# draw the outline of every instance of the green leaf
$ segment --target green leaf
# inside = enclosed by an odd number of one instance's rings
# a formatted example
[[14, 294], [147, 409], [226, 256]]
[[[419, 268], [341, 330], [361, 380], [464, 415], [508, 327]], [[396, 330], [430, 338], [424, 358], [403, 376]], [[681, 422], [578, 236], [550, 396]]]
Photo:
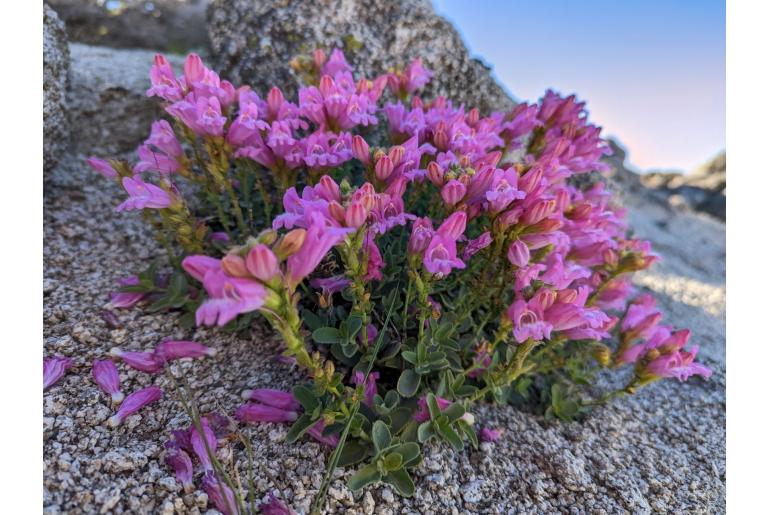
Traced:
[[449, 443], [455, 450], [460, 451], [463, 449], [463, 444], [462, 440], [455, 430], [448, 424], [438, 424], [438, 431], [442, 438]]
[[427, 404], [429, 410], [430, 416], [432, 420], [438, 418], [441, 414], [441, 410], [439, 406], [436, 398], [433, 393], [429, 393], [426, 398]]
[[431, 421], [426, 421], [419, 425], [417, 433], [419, 443], [423, 443], [427, 441], [434, 435], [433, 424]]
[[301, 311], [301, 316], [304, 322], [311, 331], [323, 327], [325, 323], [324, 319], [316, 314], [306, 309]]
[[415, 487], [413, 482], [408, 473], [403, 469], [399, 469], [388, 473], [383, 479], [387, 483], [393, 486], [401, 496], [410, 497], [415, 493]]
[[343, 343], [339, 345], [343, 355], [348, 358], [352, 358], [358, 350], [357, 344], [353, 343]]
[[414, 442], [408, 442], [406, 443], [397, 445], [391, 449], [391, 452], [400, 454], [402, 458], [403, 466], [406, 467], [410, 465], [415, 459], [419, 458], [420, 454], [420, 448], [418, 444]]
[[339, 467], [344, 467], [358, 463], [366, 458], [369, 454], [370, 446], [357, 440], [349, 440], [344, 446], [341, 452], [338, 464]]
[[293, 394], [295, 398], [302, 406], [306, 412], [312, 412], [320, 405], [318, 397], [307, 387], [300, 385], [293, 388]]
[[401, 354], [404, 360], [412, 364], [417, 364], [418, 358], [417, 360], [417, 355], [415, 352], [411, 351], [403, 351]]
[[468, 424], [461, 420], [457, 425], [466, 436], [475, 448], [478, 448], [478, 439], [476, 433], [472, 427]]
[[382, 479], [382, 476], [376, 464], [373, 463], [365, 466], [356, 472], [348, 481], [347, 485], [350, 490], [355, 491], [359, 490], [368, 485], [376, 482]]
[[450, 422], [453, 422], [457, 420], [465, 414], [465, 409], [463, 405], [456, 402], [451, 405], [443, 411], [443, 414], [447, 416]]
[[339, 330], [335, 328], [331, 327], [321, 327], [313, 331], [312, 336], [313, 340], [317, 343], [322, 344], [330, 344], [337, 343], [341, 341], [341, 335]]
[[400, 454], [396, 453], [391, 453], [386, 456], [383, 461], [383, 466], [385, 470], [389, 472], [394, 471], [401, 468], [403, 462], [403, 458]]
[[351, 315], [346, 321], [348, 340], [352, 341], [360, 330], [363, 324], [361, 317], [356, 315]]
[[405, 407], [399, 407], [390, 412], [391, 422], [391, 426], [394, 432], [397, 433], [409, 422], [412, 416], [411, 410]]
[[372, 425], [372, 440], [378, 453], [390, 446], [391, 440], [391, 435], [385, 423], [379, 420]]
[[421, 376], [411, 369], [405, 369], [401, 374], [398, 381], [397, 386], [398, 393], [402, 396], [406, 398], [414, 396], [420, 386]]
[[285, 439], [286, 443], [290, 444], [296, 441], [302, 436], [317, 422], [308, 415], [304, 414], [293, 423], [288, 432]]

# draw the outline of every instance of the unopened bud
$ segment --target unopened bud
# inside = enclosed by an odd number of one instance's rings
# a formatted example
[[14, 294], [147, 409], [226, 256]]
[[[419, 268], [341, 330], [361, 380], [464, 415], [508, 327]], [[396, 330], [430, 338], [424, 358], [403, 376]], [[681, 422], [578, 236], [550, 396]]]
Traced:
[[392, 160], [386, 155], [377, 160], [375, 166], [375, 175], [378, 179], [382, 181], [386, 181], [392, 173], [394, 169], [394, 165]]
[[368, 166], [371, 162], [370, 148], [367, 142], [360, 135], [356, 135], [353, 139], [352, 144], [352, 152], [353, 156], [364, 164]]
[[612, 351], [604, 344], [597, 344], [592, 347], [591, 353], [594, 359], [603, 367], [607, 367], [610, 363]]
[[306, 229], [294, 229], [282, 237], [274, 247], [273, 250], [278, 259], [281, 260], [285, 259], [289, 256], [299, 251], [303, 245], [306, 235]]
[[442, 187], [444, 183], [444, 172], [441, 167], [437, 162], [433, 161], [428, 164], [427, 169], [427, 174], [429, 179], [432, 183], [438, 187]]
[[347, 227], [357, 228], [364, 224], [368, 215], [368, 211], [361, 202], [352, 202], [348, 207], [344, 214], [344, 222]]
[[398, 166], [403, 158], [405, 154], [405, 148], [399, 145], [391, 148], [388, 154], [388, 156], [391, 160], [394, 166]]
[[250, 277], [250, 274], [246, 267], [244, 259], [236, 254], [226, 254], [221, 261], [221, 267], [230, 277]]
[[279, 271], [277, 258], [270, 248], [262, 244], [258, 244], [251, 249], [248, 254], [245, 261], [246, 268], [253, 276], [262, 281], [266, 282], [273, 278]]
[[328, 211], [330, 216], [339, 223], [341, 224], [345, 222], [345, 209], [342, 205], [335, 201], [331, 201], [328, 206]]

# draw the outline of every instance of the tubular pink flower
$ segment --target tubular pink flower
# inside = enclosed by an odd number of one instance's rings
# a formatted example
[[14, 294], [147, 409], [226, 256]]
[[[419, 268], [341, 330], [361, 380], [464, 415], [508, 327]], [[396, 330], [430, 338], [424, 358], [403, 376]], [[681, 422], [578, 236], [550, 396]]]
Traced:
[[352, 155], [357, 159], [367, 166], [371, 163], [370, 147], [366, 141], [359, 135], [353, 136], [352, 145]]
[[364, 396], [363, 403], [372, 408], [374, 402], [374, 398], [377, 393], [377, 384], [376, 382], [380, 376], [378, 372], [370, 372], [368, 377], [365, 382], [363, 372], [359, 371], [354, 371], [352, 379], [353, 384], [357, 386], [364, 385]]
[[270, 491], [267, 502], [261, 504], [259, 507], [261, 511], [262, 515], [294, 515], [294, 512], [284, 503], [280, 500]]
[[209, 471], [204, 474], [202, 481], [202, 486], [208, 497], [214, 504], [219, 511], [226, 515], [238, 515], [239, 511], [235, 495], [230, 487], [223, 481], [216, 478], [213, 471]]
[[[140, 301], [146, 296], [146, 293], [138, 292], [124, 292], [118, 291], [112, 293], [110, 302], [108, 303], [108, 307], [113, 308], [128, 308], [133, 306]], [[121, 286], [131, 286], [138, 285], [140, 282], [138, 276], [131, 276], [118, 280], [118, 282]]]
[[201, 325], [210, 325], [217, 324], [222, 327], [240, 314], [258, 310], [262, 307], [267, 296], [267, 291], [262, 284], [250, 278], [229, 277], [222, 269], [220, 264], [220, 269], [209, 269], [205, 274], [203, 280], [204, 287], [209, 297], [196, 311], [196, 324]]
[[464, 212], [458, 211], [447, 217], [436, 232], [443, 237], [456, 241], [461, 237], [466, 228], [467, 216]]
[[432, 222], [428, 217], [416, 219], [413, 225], [411, 234], [408, 245], [408, 251], [412, 254], [418, 254], [424, 252], [433, 237], [435, 233]]
[[301, 249], [296, 253], [290, 256], [287, 261], [286, 278], [288, 287], [293, 290], [301, 281], [315, 269], [331, 248], [343, 241], [347, 234], [354, 230], [349, 228], [336, 228], [326, 226], [320, 213], [310, 212], [311, 222]]
[[536, 341], [540, 341], [546, 339], [550, 339], [551, 331], [553, 327], [550, 323], [545, 320], [542, 306], [534, 298], [528, 302], [521, 299], [516, 300], [509, 308], [507, 312], [508, 317], [514, 325], [513, 332], [515, 340], [519, 343], [524, 343], [527, 339], [531, 338]]
[[124, 211], [149, 208], [150, 209], [160, 209], [170, 207], [175, 201], [168, 192], [159, 187], [149, 183], [143, 182], [139, 177], [124, 177], [122, 181], [123, 186], [130, 197], [116, 208], [117, 211]]
[[152, 68], [151, 66], [150, 77], [152, 87], [147, 90], [147, 96], [157, 96], [171, 102], [175, 102], [181, 100], [183, 96], [183, 88], [176, 76], [173, 69], [167, 59], [160, 54], [156, 54]]
[[457, 204], [462, 200], [466, 193], [466, 186], [457, 180], [451, 180], [444, 185], [441, 191], [441, 196], [445, 203], [450, 206], [453, 206]]
[[176, 172], [181, 168], [181, 164], [175, 159], [165, 154], [155, 151], [149, 146], [145, 144], [139, 147], [137, 153], [139, 157], [139, 161], [132, 170], [136, 173], [149, 172], [147, 171], [158, 172], [164, 174], [170, 174]]
[[112, 360], [106, 359], [104, 360], [95, 360], [93, 363], [92, 373], [95, 381], [105, 393], [109, 394], [113, 402], [117, 404], [123, 401], [124, 395], [120, 389], [120, 380], [117, 368]]
[[86, 160], [90, 167], [94, 170], [99, 173], [104, 177], [110, 179], [114, 179], [118, 177], [118, 173], [117, 172], [108, 161], [95, 157], [91, 157]]
[[251, 423], [268, 422], [282, 423], [295, 421], [299, 414], [294, 410], [275, 407], [264, 404], [248, 403], [238, 408], [235, 414], [235, 418], [243, 422]]
[[328, 435], [324, 435], [325, 424], [322, 418], [320, 419], [305, 433], [319, 442], [335, 449], [339, 443], [339, 436], [336, 434]]
[[191, 459], [187, 452], [178, 447], [173, 441], [168, 441], [164, 444], [166, 448], [165, 463], [174, 470], [176, 479], [183, 485], [185, 493], [192, 493], [195, 488], [193, 482], [193, 467]]
[[205, 471], [212, 471], [213, 467], [212, 462], [208, 453], [215, 454], [217, 447], [217, 438], [206, 417], [200, 418], [200, 432], [194, 424], [190, 429], [190, 441], [193, 450]]
[[57, 357], [47, 358], [43, 360], [43, 390], [45, 390], [54, 384], [74, 365], [74, 361], [71, 358]]
[[327, 295], [343, 291], [351, 284], [351, 280], [342, 275], [325, 278], [315, 278], [310, 281], [310, 285], [314, 288], [322, 290], [323, 294]]
[[514, 168], [510, 168], [504, 171], [499, 169], [494, 171], [490, 190], [485, 193], [485, 197], [489, 204], [489, 210], [493, 213], [498, 213], [504, 210], [516, 199], [523, 199], [526, 193], [517, 189], [518, 181], [518, 175]]
[[110, 351], [110, 355], [120, 359], [125, 363], [134, 369], [149, 373], [158, 373], [163, 370], [165, 363], [159, 355], [149, 352], [138, 352], [124, 351], [114, 346]]
[[644, 371], [647, 374], [659, 378], [676, 378], [680, 381], [684, 381], [693, 375], [700, 375], [706, 379], [710, 377], [712, 372], [709, 368], [699, 363], [693, 362], [698, 351], [698, 346], [693, 346], [690, 351], [685, 351], [681, 350], [670, 354], [665, 354], [649, 362]]
[[159, 386], [150, 386], [129, 394], [121, 404], [117, 413], [108, 420], [108, 424], [112, 427], [117, 427], [129, 416], [135, 413], [148, 404], [158, 401], [162, 398], [163, 392]]
[[476, 238], [468, 242], [463, 252], [462, 258], [465, 262], [478, 252], [483, 249], [487, 247], [491, 244], [493, 240], [489, 231], [486, 231]]
[[274, 389], [262, 388], [263, 389], [245, 390], [242, 394], [242, 399], [254, 401], [276, 408], [296, 412], [300, 409], [300, 404], [294, 397], [292, 393]]
[[220, 260], [202, 255], [193, 255], [185, 258], [182, 262], [182, 266], [188, 274], [198, 281], [203, 282], [207, 273], [220, 270], [221, 264]]
[[206, 356], [212, 357], [217, 354], [217, 350], [193, 341], [175, 340], [167, 340], [161, 342], [156, 348], [154, 352], [159, 358], [163, 362], [185, 358], [198, 358]]
[[518, 267], [524, 267], [529, 263], [530, 257], [530, 252], [528, 247], [522, 240], [515, 240], [509, 247], [507, 254], [508, 259], [510, 263]]
[[[418, 401], [418, 408], [413, 417], [414, 420], [420, 423], [424, 422], [430, 419], [430, 415], [428, 407], [426, 397], [421, 397]], [[443, 410], [450, 406], [452, 402], [448, 400], [438, 396], [436, 396], [436, 400], [440, 410], [444, 411]]]
[[437, 274], [444, 277], [450, 274], [453, 268], [463, 269], [467, 265], [457, 257], [456, 245], [455, 241], [448, 237], [444, 236], [437, 232], [428, 245], [423, 258], [423, 264], [428, 271], [433, 274]]
[[479, 439], [484, 442], [492, 442], [496, 441], [500, 438], [502, 434], [502, 430], [493, 428], [483, 427], [479, 432]]

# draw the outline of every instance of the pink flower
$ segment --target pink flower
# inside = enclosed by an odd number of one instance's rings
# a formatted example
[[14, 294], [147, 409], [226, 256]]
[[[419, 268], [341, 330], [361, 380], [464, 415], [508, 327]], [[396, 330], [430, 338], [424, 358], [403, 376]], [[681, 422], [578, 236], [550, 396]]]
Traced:
[[271, 406], [265, 404], [249, 403], [238, 408], [235, 414], [235, 418], [243, 422], [253, 423], [262, 422], [273, 422], [277, 423], [292, 422], [296, 420], [298, 416], [297, 410], [287, 409]]
[[208, 256], [200, 255], [193, 255], [185, 258], [182, 262], [183, 267], [187, 273], [198, 281], [203, 282], [207, 273], [220, 270], [220, 260]]
[[457, 257], [456, 242], [450, 238], [441, 235], [437, 233], [431, 240], [425, 252], [423, 259], [423, 264], [430, 273], [444, 277], [450, 274], [453, 268], [461, 269], [465, 268], [465, 263]]
[[515, 240], [509, 247], [507, 256], [510, 263], [520, 268], [525, 266], [529, 263], [530, 257], [530, 252], [528, 247], [522, 240]]
[[490, 428], [486, 427], [482, 427], [482, 428], [479, 432], [479, 439], [484, 442], [493, 442], [499, 439], [502, 434], [502, 430], [498, 429]]
[[518, 181], [518, 175], [513, 167], [503, 171], [498, 169], [494, 170], [490, 190], [486, 192], [485, 197], [489, 204], [489, 210], [493, 213], [498, 213], [504, 210], [516, 199], [523, 199], [526, 193], [517, 189]]
[[116, 208], [117, 211], [124, 211], [149, 208], [154, 209], [169, 208], [175, 201], [171, 194], [159, 187], [149, 183], [143, 182], [139, 177], [124, 177], [122, 181], [123, 186], [130, 197]]
[[[420, 423], [424, 422], [430, 419], [430, 415], [427, 403], [426, 397], [423, 397], [418, 400], [418, 408], [413, 417], [414, 420]], [[450, 406], [452, 402], [439, 396], [435, 396], [436, 400], [440, 410], [444, 411], [443, 410]]]
[[[111, 293], [111, 299], [108, 306], [112, 308], [128, 308], [133, 306], [140, 301], [146, 296], [146, 293], [138, 292], [123, 292], [119, 291]], [[131, 276], [118, 280], [118, 282], [121, 286], [134, 286], [140, 284], [139, 278], [136, 276]]]
[[112, 427], [117, 427], [129, 416], [135, 413], [145, 406], [161, 399], [163, 392], [159, 386], [150, 386], [134, 392], [127, 396], [121, 405], [117, 413], [108, 420], [108, 424]]
[[160, 343], [156, 348], [154, 352], [162, 362], [185, 358], [198, 358], [206, 356], [214, 357], [217, 353], [217, 349], [205, 346], [197, 342], [180, 340], [167, 340]]
[[551, 332], [553, 328], [552, 324], [545, 320], [544, 307], [542, 297], [535, 296], [528, 301], [521, 299], [517, 299], [509, 308], [507, 312], [508, 317], [514, 325], [513, 331], [514, 337], [517, 342], [522, 343], [531, 338], [536, 341], [540, 341], [546, 339], [550, 339]]
[[259, 137], [259, 131], [267, 130], [270, 128], [270, 124], [260, 118], [260, 112], [257, 103], [253, 102], [241, 103], [239, 114], [230, 126], [227, 133], [226, 140], [229, 144], [237, 147], [255, 143]]
[[213, 471], [209, 471], [204, 474], [202, 481], [202, 486], [208, 497], [214, 504], [219, 511], [226, 515], [238, 515], [239, 510], [235, 495], [232, 490], [227, 484], [216, 477]]
[[421, 59], [417, 58], [408, 65], [403, 72], [392, 73], [388, 74], [388, 86], [395, 95], [405, 96], [412, 93], [421, 88], [431, 80], [433, 73], [423, 67]]
[[262, 515], [294, 515], [294, 512], [289, 508], [281, 501], [270, 491], [268, 501], [260, 505], [260, 508]]
[[445, 203], [450, 206], [453, 206], [459, 203], [464, 197], [466, 192], [466, 188], [464, 184], [457, 180], [451, 180], [442, 187], [441, 196]]
[[278, 261], [276, 256], [270, 248], [263, 244], [256, 244], [249, 252], [245, 260], [245, 265], [249, 273], [261, 281], [267, 282], [280, 273]]
[[180, 448], [174, 441], [168, 441], [163, 444], [166, 448], [165, 463], [174, 470], [176, 479], [183, 485], [185, 493], [190, 493], [194, 491], [193, 476], [193, 465], [190, 457], [188, 453]]
[[265, 287], [257, 281], [249, 278], [230, 277], [222, 270], [220, 264], [220, 269], [209, 269], [205, 274], [203, 281], [204, 287], [209, 297], [196, 311], [196, 324], [201, 325], [215, 325], [223, 326], [241, 314], [259, 310], [264, 304], [267, 294]]
[[657, 358], [652, 360], [645, 368], [645, 373], [658, 378], [664, 378], [675, 377], [680, 381], [684, 381], [693, 375], [699, 375], [707, 379], [711, 376], [712, 371], [702, 364], [693, 362], [698, 351], [698, 346], [693, 346], [690, 351], [679, 350], [670, 354], [664, 354]]
[[158, 373], [163, 370], [165, 363], [159, 355], [149, 352], [138, 352], [124, 351], [114, 346], [110, 351], [110, 355], [118, 358], [128, 365], [137, 370], [149, 373]]
[[367, 272], [364, 276], [363, 279], [367, 281], [374, 280], [382, 280], [382, 269], [385, 265], [384, 261], [374, 238], [374, 234], [370, 231], [365, 238], [364, 249], [367, 255]]
[[372, 408], [374, 402], [374, 398], [377, 393], [377, 386], [376, 382], [379, 377], [379, 372], [371, 372], [365, 382], [363, 372], [359, 371], [354, 371], [352, 379], [353, 384], [357, 386], [364, 385], [364, 396], [363, 403]]
[[43, 389], [45, 390], [54, 384], [73, 366], [74, 362], [71, 358], [54, 357], [52, 358], [47, 358], [43, 360]]
[[175, 102], [182, 99], [183, 95], [183, 88], [176, 76], [170, 64], [164, 56], [157, 54], [154, 59], [154, 63], [151, 68], [150, 75], [152, 86], [147, 92], [147, 96], [157, 96], [171, 102]]
[[117, 368], [112, 360], [107, 359], [103, 360], [94, 360], [92, 372], [95, 381], [103, 391], [111, 396], [113, 403], [120, 403], [124, 399], [124, 395], [120, 390], [120, 380]]
[[118, 173], [117, 172], [108, 161], [94, 157], [87, 158], [87, 162], [92, 169], [99, 173], [106, 178], [110, 179], [114, 179], [118, 177]]
[[336, 434], [328, 435], [324, 435], [324, 430], [326, 426], [322, 418], [320, 419], [308, 430], [306, 434], [323, 444], [333, 448], [337, 447], [339, 443], [339, 436]]
[[347, 234], [354, 229], [329, 227], [324, 222], [322, 215], [313, 211], [310, 215], [311, 222], [301, 249], [296, 253], [290, 256], [287, 261], [286, 278], [289, 288], [294, 288], [308, 275], [315, 269], [331, 248], [343, 241]]
[[416, 219], [413, 225], [411, 234], [408, 245], [408, 251], [412, 254], [418, 254], [424, 252], [433, 237], [435, 233], [432, 222], [428, 217]]
[[321, 289], [324, 295], [328, 295], [342, 291], [350, 285], [351, 280], [342, 275], [339, 275], [326, 278], [315, 278], [310, 281], [310, 285], [314, 288]]
[[468, 242], [464, 250], [461, 258], [465, 261], [469, 260], [471, 257], [481, 250], [489, 246], [493, 242], [490, 232], [486, 231], [476, 238]]
[[222, 136], [224, 126], [227, 120], [225, 116], [223, 116], [220, 102], [217, 97], [202, 97], [195, 99], [189, 94], [185, 99], [177, 102], [166, 108], [167, 112], [181, 121], [198, 135], [205, 136]]
[[301, 406], [294, 397], [292, 393], [274, 389], [262, 388], [263, 389], [245, 390], [242, 394], [243, 400], [252, 400], [275, 408], [297, 412]]
[[190, 429], [190, 440], [192, 448], [205, 471], [212, 471], [213, 467], [210, 455], [215, 454], [217, 447], [217, 439], [215, 434], [208, 422], [207, 418], [203, 417], [200, 420], [200, 432], [194, 424]]

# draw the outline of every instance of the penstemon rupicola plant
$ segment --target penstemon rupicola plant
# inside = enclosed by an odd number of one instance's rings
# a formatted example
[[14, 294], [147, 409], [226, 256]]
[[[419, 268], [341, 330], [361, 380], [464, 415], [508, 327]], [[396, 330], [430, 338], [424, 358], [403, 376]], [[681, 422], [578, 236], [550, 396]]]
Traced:
[[[249, 402], [234, 414], [242, 422], [290, 422], [289, 442], [308, 435], [334, 447], [329, 469], [364, 462], [348, 482], [352, 490], [383, 480], [405, 496], [415, 492], [409, 471], [421, 462], [420, 444], [436, 439], [457, 449], [499, 436], [499, 431], [474, 428], [473, 405], [478, 402], [509, 403], [563, 420], [575, 419], [592, 406], [662, 378], [708, 377], [711, 371], [694, 361], [697, 346], [685, 351], [690, 332], [663, 325], [651, 295], [636, 296], [628, 276], [651, 265], [657, 258], [647, 242], [632, 238], [619, 208], [601, 181], [576, 180], [579, 176], [594, 177], [608, 168], [599, 159], [609, 152], [598, 127], [589, 123], [583, 102], [550, 91], [536, 104], [520, 103], [509, 113], [483, 113], [441, 98], [425, 99], [416, 94], [433, 76], [419, 61], [372, 79], [356, 80], [341, 51], [335, 49], [328, 58], [321, 50], [290, 63], [307, 82], [294, 104], [275, 86], [263, 98], [246, 85], [236, 89], [191, 54], [180, 77], [161, 55], [152, 67], [149, 94], [162, 98], [170, 119], [154, 122], [149, 139], [138, 150], [138, 163], [92, 158], [89, 163], [101, 174], [119, 182], [128, 195], [117, 210], [139, 210], [170, 255], [166, 274], [152, 268], [123, 281], [111, 304], [119, 308], [150, 300], [152, 310], [182, 309], [186, 322], [246, 330], [259, 313], [285, 342], [284, 358], [304, 370], [308, 379], [291, 393], [268, 390], [244, 393]], [[597, 392], [592, 380], [601, 369], [628, 376], [619, 391]]]

